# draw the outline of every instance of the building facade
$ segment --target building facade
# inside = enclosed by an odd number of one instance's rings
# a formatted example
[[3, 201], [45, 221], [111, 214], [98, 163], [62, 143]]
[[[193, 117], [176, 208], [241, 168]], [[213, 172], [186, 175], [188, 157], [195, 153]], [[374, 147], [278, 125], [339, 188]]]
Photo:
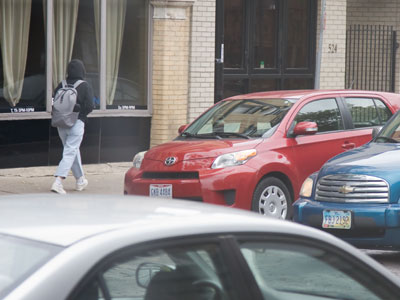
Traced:
[[225, 0], [0, 0], [0, 168], [58, 164], [62, 148], [55, 128], [50, 125], [52, 94], [54, 87], [64, 78], [68, 61], [75, 57], [84, 61], [87, 71], [87, 80], [93, 85], [95, 109], [90, 115], [81, 149], [83, 163], [93, 163], [131, 160], [134, 154], [174, 138], [180, 125], [190, 122], [211, 105], [223, 98], [236, 94], [265, 90], [323, 88], [352, 88], [399, 91], [397, 42], [396, 33], [400, 25], [400, 0]]

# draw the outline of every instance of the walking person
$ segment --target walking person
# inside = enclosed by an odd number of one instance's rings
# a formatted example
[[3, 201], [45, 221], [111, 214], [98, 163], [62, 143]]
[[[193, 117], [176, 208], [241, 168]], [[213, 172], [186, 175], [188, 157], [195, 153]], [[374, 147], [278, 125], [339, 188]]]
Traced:
[[67, 72], [67, 76], [66, 80], [60, 83], [54, 91], [54, 96], [60, 88], [64, 88], [65, 83], [69, 86], [74, 85], [77, 93], [76, 99], [76, 103], [73, 110], [75, 112], [79, 112], [77, 119], [71, 128], [57, 126], [58, 133], [63, 145], [63, 152], [61, 161], [60, 161], [54, 176], [56, 177], [54, 183], [52, 184], [51, 191], [61, 194], [66, 194], [63, 185], [63, 180], [67, 177], [70, 169], [76, 180], [76, 184], [75, 188], [78, 192], [84, 190], [88, 184], [88, 180], [85, 178], [81, 160], [80, 147], [83, 137], [85, 124], [87, 121], [87, 116], [93, 109], [93, 90], [90, 84], [84, 80], [86, 72], [83, 62], [77, 59], [72, 59], [68, 65]]

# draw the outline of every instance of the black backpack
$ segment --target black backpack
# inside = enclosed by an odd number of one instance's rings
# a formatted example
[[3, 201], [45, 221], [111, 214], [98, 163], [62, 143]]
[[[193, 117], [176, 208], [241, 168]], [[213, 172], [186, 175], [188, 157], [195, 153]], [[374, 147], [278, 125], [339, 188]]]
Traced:
[[85, 81], [79, 80], [72, 85], [63, 80], [62, 82], [62, 86], [56, 93], [54, 97], [51, 115], [52, 115], [51, 125], [54, 127], [71, 128], [76, 122], [78, 118], [79, 112], [74, 112], [74, 108], [77, 101], [77, 93], [76, 88]]

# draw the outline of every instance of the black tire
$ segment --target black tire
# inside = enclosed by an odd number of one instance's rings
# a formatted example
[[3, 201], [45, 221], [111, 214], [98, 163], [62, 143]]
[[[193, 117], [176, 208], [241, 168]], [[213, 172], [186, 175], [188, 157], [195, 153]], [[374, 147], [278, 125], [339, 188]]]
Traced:
[[292, 206], [293, 202], [289, 191], [285, 184], [279, 179], [274, 177], [266, 177], [259, 182], [253, 194], [252, 205], [252, 210], [261, 214], [262, 215], [278, 219], [291, 219], [293, 211]]

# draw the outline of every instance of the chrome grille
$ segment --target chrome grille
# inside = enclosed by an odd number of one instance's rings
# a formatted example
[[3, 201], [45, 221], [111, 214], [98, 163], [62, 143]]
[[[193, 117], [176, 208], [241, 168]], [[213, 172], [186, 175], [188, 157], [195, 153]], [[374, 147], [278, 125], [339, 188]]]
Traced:
[[342, 174], [338, 175], [328, 175], [323, 177], [318, 181], [316, 189], [316, 195], [315, 199], [318, 201], [335, 202], [360, 203], [366, 202], [375, 203], [385, 203], [389, 201], [389, 186], [387, 182], [379, 178], [365, 175]]

